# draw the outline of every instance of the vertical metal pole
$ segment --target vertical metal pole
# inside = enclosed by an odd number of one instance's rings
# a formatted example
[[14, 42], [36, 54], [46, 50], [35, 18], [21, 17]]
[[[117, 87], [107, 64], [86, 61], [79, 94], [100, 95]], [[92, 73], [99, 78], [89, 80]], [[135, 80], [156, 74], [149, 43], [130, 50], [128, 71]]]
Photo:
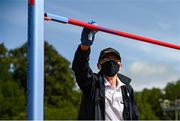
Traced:
[[175, 103], [175, 120], [178, 121], [178, 109], [177, 98], [174, 103]]
[[44, 34], [44, 0], [28, 0], [28, 71], [27, 90], [27, 100], [27, 119], [30, 120], [43, 120], [43, 116], [44, 98], [44, 37], [43, 32]]
[[179, 110], [175, 109], [175, 120], [178, 121], [178, 111]]

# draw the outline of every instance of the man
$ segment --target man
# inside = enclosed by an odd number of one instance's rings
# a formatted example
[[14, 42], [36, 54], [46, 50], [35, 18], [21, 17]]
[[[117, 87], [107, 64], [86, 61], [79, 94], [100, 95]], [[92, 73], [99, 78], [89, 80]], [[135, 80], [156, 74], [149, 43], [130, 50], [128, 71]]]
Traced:
[[[81, 43], [76, 51], [75, 56], [73, 62], [72, 68], [75, 74], [77, 82], [79, 86], [83, 93], [80, 108], [78, 119], [87, 120], [138, 120], [138, 112], [133, 93], [133, 90], [129, 83], [130, 83], [131, 79], [117, 72], [122, 68], [121, 59], [119, 52], [112, 48], [107, 48], [101, 51], [97, 66], [99, 70], [100, 70], [98, 74], [92, 72], [91, 67], [90, 69], [89, 64], [90, 46], [92, 45], [95, 38], [95, 31], [85, 28], [84, 28], [81, 35]], [[94, 25], [94, 22], [90, 23]]]

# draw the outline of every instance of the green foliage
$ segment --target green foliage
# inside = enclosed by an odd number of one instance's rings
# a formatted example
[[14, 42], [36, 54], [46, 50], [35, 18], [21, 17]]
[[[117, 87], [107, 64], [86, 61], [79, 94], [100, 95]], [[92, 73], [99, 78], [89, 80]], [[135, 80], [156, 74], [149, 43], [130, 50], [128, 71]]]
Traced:
[[81, 96], [79, 92], [74, 90], [75, 83], [74, 83], [71, 69], [69, 67], [70, 63], [60, 55], [58, 53], [54, 48], [54, 47], [50, 45], [46, 42], [45, 45], [45, 119], [76, 119], [79, 107], [80, 97]]
[[165, 96], [166, 98], [171, 100], [180, 99], [180, 79], [176, 82], [168, 83], [164, 90], [165, 92]]
[[0, 80], [4, 80], [2, 79], [6, 80], [11, 79], [11, 74], [9, 72], [10, 61], [11, 61], [8, 57], [8, 51], [4, 45], [3, 43], [1, 44], [0, 45]]
[[142, 99], [145, 97], [140, 93], [137, 93], [136, 96], [137, 105], [139, 110], [140, 117], [138, 117], [142, 120], [146, 120], [144, 119], [149, 120], [153, 120], [151, 119], [156, 120], [158, 119], [158, 116], [157, 118], [153, 112], [152, 107], [151, 109], [151, 104], [148, 103], [147, 100]]
[[[160, 99], [167, 99], [171, 101], [175, 101], [175, 99], [180, 99], [180, 92], [179, 94], [180, 86], [180, 80], [173, 82], [168, 83], [166, 87], [162, 90], [157, 88], [147, 89], [145, 89], [140, 92], [136, 92], [135, 95], [137, 103], [138, 109], [139, 109], [140, 117], [141, 120], [162, 120], [167, 119], [165, 120], [175, 119], [175, 113], [174, 111], [170, 111], [163, 114], [163, 111], [160, 105]], [[165, 94], [163, 93], [161, 92], [165, 92]]]
[[136, 95], [136, 99], [138, 107], [140, 114], [140, 119], [145, 120], [145, 119], [148, 120], [156, 120], [160, 119], [160, 118], [162, 115], [162, 111], [160, 105], [159, 100], [162, 96], [161, 90], [156, 88], [152, 88], [154, 89], [145, 89], [141, 92], [137, 92], [135, 93]]
[[[70, 63], [56, 51], [54, 47], [45, 42], [45, 95], [44, 99], [45, 105], [45, 119], [76, 119], [77, 117], [79, 107], [81, 92], [74, 90], [75, 81], [73, 79], [72, 72], [69, 67]], [[11, 50], [7, 50], [4, 45], [5, 44], [0, 44], [0, 119], [26, 119], [26, 99], [27, 71], [27, 43], [20, 47]]]
[[[171, 103], [175, 103], [173, 102], [177, 99], [180, 99], [180, 92], [179, 94], [180, 88], [180, 78], [178, 81], [169, 83], [167, 84], [164, 90], [165, 94], [165, 99], [167, 99], [171, 101]], [[166, 119], [170, 119], [168, 120], [172, 119], [175, 120], [175, 113], [176, 112], [172, 111], [164, 114], [166, 114]], [[180, 115], [179, 113], [178, 119], [180, 119]]]
[[0, 90], [1, 88], [0, 96], [1, 94], [0, 99], [0, 103], [1, 101], [0, 105], [1, 119], [19, 119], [24, 115], [25, 117], [24, 109], [25, 111], [25, 97], [22, 90], [18, 89], [20, 87], [12, 80], [7, 80], [5, 81], [0, 81]]
[[53, 120], [54, 119], [59, 119], [63, 120], [67, 119], [69, 120], [76, 119], [77, 115], [78, 109], [75, 105], [72, 104], [72, 102], [66, 100], [63, 100], [59, 101], [59, 102], [57, 107], [53, 106], [45, 106], [45, 119]]
[[15, 48], [15, 49], [9, 51], [9, 57], [11, 60], [12, 69], [13, 73], [12, 72], [13, 79], [17, 81], [17, 82], [22, 88], [26, 90], [26, 88], [25, 88], [27, 84], [27, 46], [25, 43], [23, 46], [19, 48]]

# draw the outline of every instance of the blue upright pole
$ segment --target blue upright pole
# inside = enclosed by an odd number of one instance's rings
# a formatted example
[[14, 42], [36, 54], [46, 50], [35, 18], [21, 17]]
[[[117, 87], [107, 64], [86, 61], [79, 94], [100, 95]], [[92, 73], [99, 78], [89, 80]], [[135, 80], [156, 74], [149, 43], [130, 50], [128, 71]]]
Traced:
[[27, 115], [27, 119], [30, 120], [43, 120], [43, 116], [44, 98], [44, 34], [43, 36], [44, 30], [44, 0], [28, 0], [28, 71], [27, 90]]

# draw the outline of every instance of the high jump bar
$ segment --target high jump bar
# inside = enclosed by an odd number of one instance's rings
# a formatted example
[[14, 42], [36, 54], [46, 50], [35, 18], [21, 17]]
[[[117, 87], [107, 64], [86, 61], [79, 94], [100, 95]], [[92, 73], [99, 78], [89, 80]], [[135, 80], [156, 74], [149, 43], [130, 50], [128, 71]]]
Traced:
[[174, 43], [169, 43], [158, 40], [153, 39], [141, 36], [129, 33], [116, 30], [112, 29], [111, 29], [97, 25], [94, 25], [81, 21], [70, 18], [64, 17], [49, 13], [45, 13], [44, 15], [44, 19], [47, 21], [53, 21], [66, 24], [70, 24], [83, 27], [98, 31], [99, 31], [120, 36], [132, 39], [139, 41], [141, 41], [153, 44], [162, 46], [175, 49], [180, 50], [180, 45], [172, 44]]

